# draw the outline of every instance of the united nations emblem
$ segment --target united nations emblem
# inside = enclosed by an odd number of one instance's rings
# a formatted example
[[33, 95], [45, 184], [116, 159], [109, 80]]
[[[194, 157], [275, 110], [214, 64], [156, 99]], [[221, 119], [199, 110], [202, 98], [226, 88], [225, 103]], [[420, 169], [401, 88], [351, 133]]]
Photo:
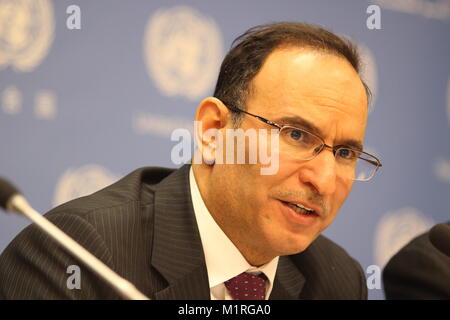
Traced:
[[32, 71], [42, 60], [48, 52], [54, 36], [54, 25], [53, 8], [50, 0], [0, 0], [0, 69], [12, 65], [17, 71], [27, 72]]
[[215, 81], [219, 69], [222, 53], [222, 39], [219, 29], [213, 20], [204, 16], [192, 8], [184, 6], [178, 6], [173, 8], [157, 10], [151, 17], [148, 22], [144, 39], [144, 58], [150, 75], [161, 92], [168, 96], [182, 96], [195, 100], [204, 95]]
[[433, 167], [435, 175], [436, 178], [441, 181], [444, 182], [450, 183], [450, 161], [447, 159], [441, 157], [436, 159], [435, 159]]
[[392, 212], [388, 212], [382, 217], [377, 226], [375, 236], [375, 261], [380, 268], [383, 268], [392, 256], [396, 254], [399, 250], [417, 236], [429, 230], [434, 224], [432, 220], [414, 208], [407, 207]]
[[119, 179], [119, 177], [101, 166], [95, 164], [91, 164], [75, 169], [69, 169], [62, 175], [57, 184], [54, 197], [54, 206], [56, 206], [79, 197], [85, 196], [97, 191], [113, 183]]

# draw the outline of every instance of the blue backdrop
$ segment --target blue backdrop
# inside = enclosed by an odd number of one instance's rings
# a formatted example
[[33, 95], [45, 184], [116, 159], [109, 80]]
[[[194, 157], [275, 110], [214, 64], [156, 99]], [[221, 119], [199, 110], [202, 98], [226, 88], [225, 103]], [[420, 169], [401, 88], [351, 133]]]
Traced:
[[[170, 158], [171, 149], [176, 143], [169, 138], [174, 128], [191, 127], [198, 101], [212, 93], [220, 62], [234, 38], [250, 27], [263, 23], [286, 20], [320, 24], [352, 39], [361, 46], [365, 62], [365, 76], [375, 94], [367, 129], [366, 147], [382, 159], [382, 171], [370, 183], [357, 183], [334, 224], [324, 233], [349, 251], [372, 276], [372, 265], [382, 267], [392, 254], [413, 237], [436, 223], [450, 219], [450, 17], [450, 0], [382, 1], [343, 0], [299, 1], [242, 0], [238, 1], [105, 1], [0, 0], [0, 175], [15, 181], [38, 211], [45, 212], [57, 204], [92, 192], [114, 181], [137, 167], [157, 165], [174, 167]], [[0, 252], [29, 223], [25, 219], [12, 215], [0, 215]], [[381, 299], [385, 296], [376, 286], [368, 291], [371, 299]], [[380, 10], [379, 20], [373, 20], [378, 9], [366, 9], [375, 4]], [[371, 27], [378, 21], [381, 29], [368, 29], [367, 19]]]

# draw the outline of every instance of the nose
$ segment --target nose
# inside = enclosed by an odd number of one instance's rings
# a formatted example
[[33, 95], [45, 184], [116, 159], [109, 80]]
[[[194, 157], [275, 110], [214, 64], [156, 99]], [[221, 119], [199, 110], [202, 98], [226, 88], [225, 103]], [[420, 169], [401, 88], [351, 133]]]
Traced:
[[335, 158], [332, 150], [325, 148], [312, 159], [306, 162], [301, 168], [299, 172], [299, 178], [302, 183], [311, 185], [310, 186], [321, 195], [329, 195], [335, 192], [336, 186], [336, 167]]

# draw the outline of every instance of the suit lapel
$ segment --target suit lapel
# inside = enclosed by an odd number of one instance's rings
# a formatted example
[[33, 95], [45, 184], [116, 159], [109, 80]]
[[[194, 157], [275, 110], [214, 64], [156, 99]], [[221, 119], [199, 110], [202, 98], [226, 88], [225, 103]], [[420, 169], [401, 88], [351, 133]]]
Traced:
[[289, 256], [281, 256], [279, 260], [277, 270], [274, 281], [274, 285], [271, 293], [269, 299], [272, 300], [296, 300], [300, 298], [300, 293], [305, 283], [305, 279], [303, 275], [299, 270], [297, 266], [293, 263]]
[[189, 173], [190, 165], [185, 165], [166, 178], [157, 186], [155, 194], [154, 237], [151, 263], [169, 283], [168, 287], [154, 294], [156, 299], [200, 299], [205, 300], [210, 298], [210, 293], [206, 265], [203, 250], [192, 204], [189, 183]]
[[[154, 294], [156, 299], [203, 300], [210, 299], [210, 294], [208, 278], [204, 254], [192, 204], [189, 183], [189, 175], [190, 165], [185, 165], [179, 169], [173, 172], [157, 186], [155, 194], [155, 213], [153, 249], [151, 263], [166, 280], [170, 284], [164, 289]], [[298, 299], [306, 279], [288, 256], [280, 256], [272, 292], [270, 296], [270, 300], [287, 300]]]

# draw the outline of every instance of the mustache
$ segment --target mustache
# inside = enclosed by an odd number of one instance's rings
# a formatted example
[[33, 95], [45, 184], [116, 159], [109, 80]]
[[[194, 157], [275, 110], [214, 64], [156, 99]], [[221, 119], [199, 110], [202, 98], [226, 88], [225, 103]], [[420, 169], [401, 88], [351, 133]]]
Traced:
[[329, 209], [329, 207], [326, 203], [324, 199], [320, 194], [310, 191], [298, 191], [284, 190], [280, 190], [282, 191], [277, 191], [274, 196], [278, 198], [285, 199], [289, 199], [304, 200], [316, 206], [320, 207], [323, 213], [327, 213]]

